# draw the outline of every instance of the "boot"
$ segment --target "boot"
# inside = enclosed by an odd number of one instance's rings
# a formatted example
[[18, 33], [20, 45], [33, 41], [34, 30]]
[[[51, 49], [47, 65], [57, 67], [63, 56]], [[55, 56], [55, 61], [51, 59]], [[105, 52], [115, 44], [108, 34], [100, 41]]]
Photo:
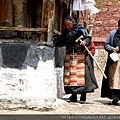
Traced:
[[68, 102], [77, 102], [77, 94], [72, 94], [69, 98]]
[[120, 105], [120, 101], [118, 100], [113, 100], [112, 103], [112, 105], [118, 105], [119, 106]]
[[85, 103], [86, 99], [86, 93], [81, 93], [80, 102], [81, 104]]

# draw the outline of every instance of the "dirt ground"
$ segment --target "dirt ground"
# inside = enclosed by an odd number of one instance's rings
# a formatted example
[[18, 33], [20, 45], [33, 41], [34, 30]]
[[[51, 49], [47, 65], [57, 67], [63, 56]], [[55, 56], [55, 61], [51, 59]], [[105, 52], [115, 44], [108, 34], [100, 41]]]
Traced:
[[[100, 92], [102, 80], [102, 73], [97, 69], [95, 69], [95, 74], [99, 87], [100, 88], [96, 89], [94, 93], [88, 93], [87, 96], [87, 100], [85, 104], [80, 104], [79, 102], [75, 103], [69, 103], [64, 100], [58, 99], [57, 101], [55, 110], [43, 111], [37, 111], [21, 109], [15, 111], [5, 110], [0, 110], [0, 114], [120, 114], [120, 106], [117, 106], [109, 105], [109, 102], [111, 102], [111, 100], [106, 98], [101, 98], [100, 96]], [[78, 96], [78, 101], [80, 97], [81, 96]]]

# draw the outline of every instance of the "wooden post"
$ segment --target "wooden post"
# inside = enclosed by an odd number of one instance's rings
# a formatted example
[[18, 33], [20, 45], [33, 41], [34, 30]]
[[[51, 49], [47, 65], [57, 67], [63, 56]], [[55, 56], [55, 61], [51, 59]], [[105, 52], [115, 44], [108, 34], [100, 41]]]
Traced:
[[53, 41], [53, 37], [54, 25], [54, 20], [55, 16], [54, 18], [55, 14], [55, 0], [49, 0], [48, 3], [48, 33], [47, 42], [51, 42], [50, 43]]
[[[48, 17], [47, 19], [48, 14], [47, 3], [48, 0], [43, 0], [42, 13], [41, 25], [42, 29], [44, 27], [48, 27]], [[47, 37], [45, 33], [43, 33], [42, 35], [41, 33], [40, 41], [47, 41]]]
[[26, 26], [26, 15], [25, 17], [26, 13], [26, 4], [27, 0], [13, 0], [13, 4], [14, 12], [13, 10], [14, 16], [14, 26], [21, 25], [24, 27]]
[[63, 18], [63, 10], [62, 6], [63, 0], [60, 0], [61, 7], [60, 10], [61, 8], [60, 20], [60, 32], [62, 32], [62, 28]]
[[87, 10], [83, 10], [85, 11], [81, 11], [83, 19], [85, 29], [86, 27], [86, 30], [88, 26], [87, 25], [87, 17], [88, 13], [87, 15]]
[[96, 19], [96, 14], [95, 14], [91, 17], [90, 18], [89, 31], [89, 35], [92, 36], [93, 29], [94, 25], [95, 17]]
[[10, 24], [13, 26], [13, 9], [11, 8], [13, 8], [12, 4], [12, 0], [7, 0], [8, 8], [7, 12], [8, 10], [8, 18], [7, 18]]

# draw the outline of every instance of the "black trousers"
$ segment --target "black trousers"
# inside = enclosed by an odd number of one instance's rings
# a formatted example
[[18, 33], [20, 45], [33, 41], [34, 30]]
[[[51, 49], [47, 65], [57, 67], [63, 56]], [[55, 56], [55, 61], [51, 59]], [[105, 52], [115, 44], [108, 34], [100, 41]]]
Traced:
[[[86, 101], [86, 93], [81, 93], [80, 101]], [[73, 93], [71, 97], [72, 100], [77, 101], [77, 94]]]

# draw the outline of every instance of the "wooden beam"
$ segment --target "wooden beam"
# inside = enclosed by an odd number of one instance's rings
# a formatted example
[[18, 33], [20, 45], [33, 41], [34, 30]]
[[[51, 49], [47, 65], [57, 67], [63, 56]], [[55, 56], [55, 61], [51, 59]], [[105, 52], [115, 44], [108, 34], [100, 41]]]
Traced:
[[54, 21], [55, 17], [55, 0], [49, 0], [48, 3], [48, 33], [47, 42], [52, 42], [53, 40], [53, 35], [54, 27], [54, 23], [55, 19]]
[[41, 32], [47, 32], [47, 28], [25, 28], [21, 27], [23, 28], [15, 27], [6, 27], [0, 26], [0, 30], [14, 31], [26, 31], [30, 32], [34, 31]]
[[[48, 27], [48, 17], [47, 19], [48, 13], [47, 4], [48, 0], [43, 0], [42, 13], [41, 26], [41, 28]], [[46, 41], [47, 39], [47, 38], [46, 34], [42, 33], [44, 34], [41, 34], [40, 41]]]
[[21, 25], [24, 27], [26, 26], [26, 11], [25, 7], [26, 9], [27, 0], [12, 0], [13, 4], [13, 9], [14, 11], [13, 12], [14, 16], [13, 14], [14, 20], [14, 25], [15, 27], [20, 24]]
[[41, 26], [42, 27], [44, 27], [48, 25], [47, 23], [48, 19], [47, 21], [47, 14], [48, 14], [47, 10], [48, 12], [47, 8], [47, 4], [48, 0], [43, 0], [42, 13]]
[[63, 25], [62, 27], [63, 21], [63, 10], [62, 6], [63, 0], [60, 0], [60, 10], [61, 8], [60, 15], [60, 32], [62, 32], [62, 29]]
[[54, 28], [54, 33], [59, 35], [63, 34], [62, 33], [58, 31], [55, 29]]

